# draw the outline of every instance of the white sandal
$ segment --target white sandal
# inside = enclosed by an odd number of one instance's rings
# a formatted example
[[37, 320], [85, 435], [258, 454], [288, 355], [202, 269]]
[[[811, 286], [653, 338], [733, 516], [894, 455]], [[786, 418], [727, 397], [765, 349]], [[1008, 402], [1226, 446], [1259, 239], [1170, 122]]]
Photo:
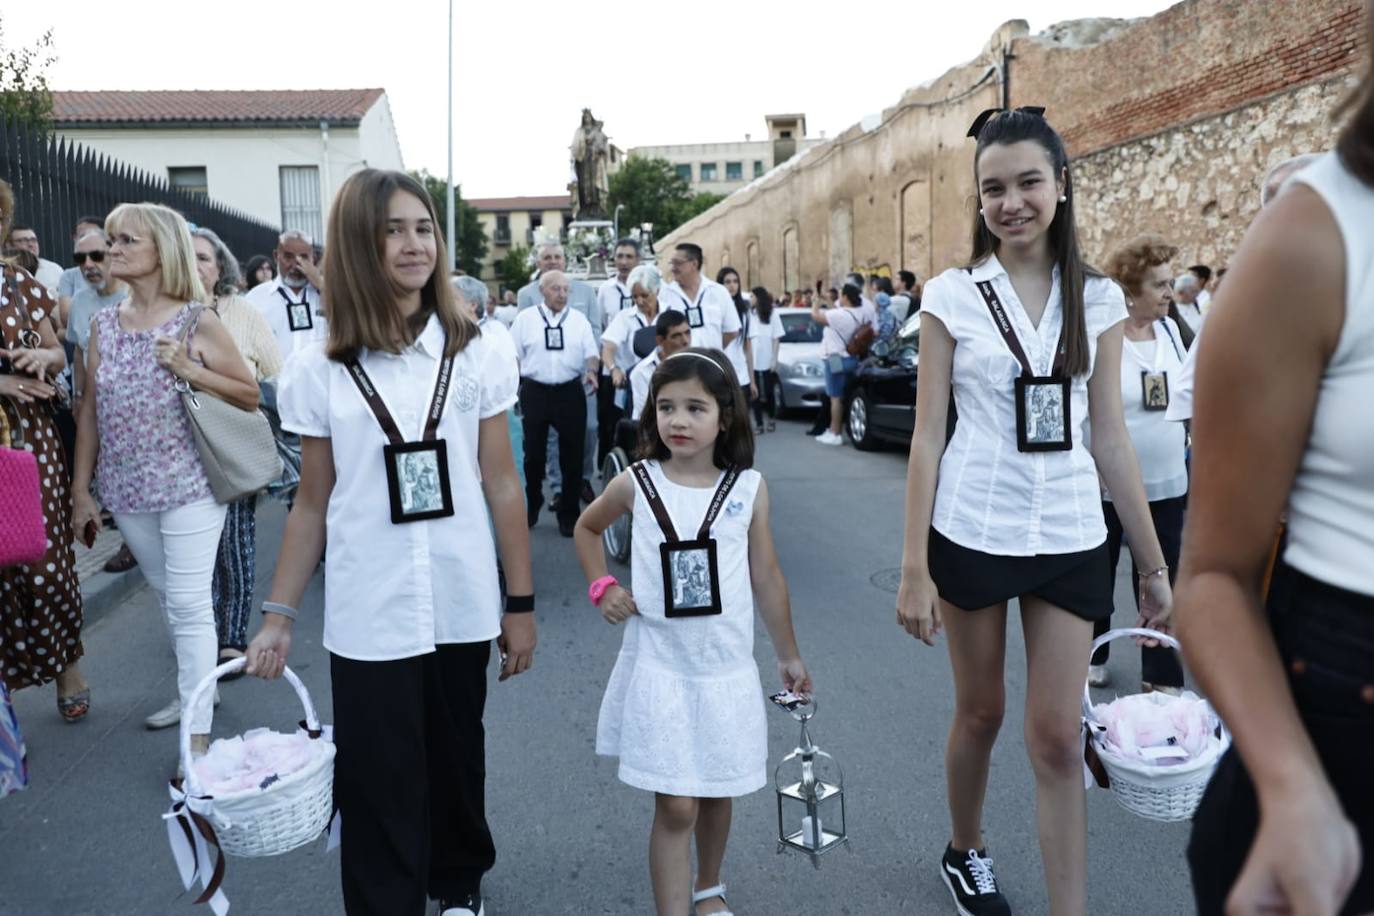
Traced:
[[[696, 914], [696, 904], [712, 898], [718, 897], [725, 903], [726, 886], [720, 883], [719, 885], [694, 892], [692, 896], [693, 913]], [[727, 909], [708, 915], [711, 916], [733, 916], [732, 912]]]

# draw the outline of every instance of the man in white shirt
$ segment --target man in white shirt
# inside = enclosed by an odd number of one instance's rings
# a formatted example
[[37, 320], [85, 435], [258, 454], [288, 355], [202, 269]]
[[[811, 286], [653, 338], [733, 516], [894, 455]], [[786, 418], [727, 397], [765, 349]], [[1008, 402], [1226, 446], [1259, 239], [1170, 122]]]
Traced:
[[1211, 268], [1204, 264], [1197, 264], [1188, 268], [1188, 272], [1198, 280], [1199, 290], [1197, 298], [1197, 304], [1200, 310], [1205, 313], [1209, 305], [1212, 294], [1209, 288], [1213, 275]]
[[[68, 325], [68, 314], [72, 301], [77, 293], [89, 287], [84, 277], [81, 264], [63, 270], [57, 285], [57, 298], [61, 319], [64, 326]], [[93, 216], [84, 216], [79, 218], [74, 227], [71, 238], [74, 246], [88, 233], [93, 231], [103, 233], [104, 220]]]
[[899, 322], [904, 322], [914, 308], [919, 309], [918, 281], [914, 272], [904, 269], [898, 271], [894, 284], [895, 293], [892, 297], [890, 308], [897, 317]]
[[327, 321], [322, 304], [321, 289], [322, 279], [316, 264], [313, 240], [301, 230], [289, 230], [280, 235], [278, 245], [273, 253], [278, 269], [278, 277], [254, 287], [245, 296], [264, 315], [276, 339], [284, 361], [313, 342], [327, 339]]
[[630, 373], [630, 381], [632, 396], [629, 419], [637, 422], [647, 401], [652, 374], [662, 360], [692, 345], [692, 332], [684, 312], [674, 310], [665, 310], [660, 312], [655, 324], [657, 347], [655, 352], [641, 360]]
[[1203, 314], [1198, 301], [1201, 285], [1196, 276], [1191, 273], [1184, 273], [1174, 280], [1174, 297], [1178, 313], [1187, 324], [1194, 335], [1198, 333], [1203, 322]]
[[[597, 471], [598, 431], [598, 395], [594, 392], [588, 395], [587, 413], [588, 417], [583, 451], [582, 484], [580, 489], [574, 484], [568, 489], [578, 493], [583, 502], [589, 503], [595, 498], [590, 481]], [[540, 283], [545, 273], [566, 271], [566, 259], [563, 247], [558, 242], [547, 242], [538, 249], [537, 260], [540, 277], [520, 289], [517, 298], [517, 307], [522, 312], [533, 307], [543, 299]], [[582, 313], [597, 335], [604, 326], [596, 291], [587, 283], [564, 276], [570, 287], [568, 302], [571, 308]], [[560, 440], [556, 427], [549, 437], [550, 480], [557, 494], [562, 494], [561, 462], [553, 461]], [[556, 495], [555, 501], [561, 500], [561, 495]]]
[[[623, 348], [616, 359], [607, 359], [604, 350], [607, 332], [613, 327], [624, 327], [615, 323], [636, 312], [628, 277], [640, 261], [640, 245], [635, 239], [623, 238], [616, 242], [613, 256], [616, 273], [596, 291], [603, 323], [597, 332], [603, 342], [602, 374], [597, 403], [597, 420], [599, 444], [597, 459], [600, 465], [609, 450], [615, 427], [623, 412], [623, 404], [617, 405], [618, 394], [625, 390], [623, 377], [617, 384], [611, 378], [617, 367], [627, 373], [637, 359], [629, 349]], [[639, 322], [635, 327], [643, 327], [645, 323]]]
[[663, 285], [659, 294], [660, 308], [686, 312], [696, 346], [724, 350], [741, 332], [741, 323], [733, 301], [725, 287], [702, 276], [703, 253], [700, 247], [692, 243], [677, 244], [669, 263], [673, 280]]
[[613, 258], [617, 274], [608, 280], [596, 291], [603, 322], [598, 332], [604, 332], [618, 313], [634, 306], [628, 281], [629, 274], [640, 263], [640, 245], [635, 239], [625, 238], [616, 242]]
[[[533, 528], [543, 503], [543, 483], [547, 461], [549, 430], [555, 428], [563, 442], [582, 442], [586, 434], [588, 391], [594, 396], [598, 386], [600, 364], [597, 354], [597, 342], [591, 325], [582, 313], [569, 307], [570, 282], [560, 270], [543, 273], [539, 285], [544, 300], [519, 314], [511, 329], [522, 378], [520, 396], [525, 444], [525, 477], [528, 524]], [[560, 535], [572, 537], [580, 506], [574, 490], [564, 493], [556, 508]], [[558, 454], [565, 486], [580, 479], [582, 456], [574, 449], [562, 449]]]
[[26, 225], [15, 224], [11, 228], [7, 242], [7, 246], [31, 252], [39, 263], [34, 276], [55, 298], [63, 270], [59, 265], [40, 256], [40, 243], [35, 229]]

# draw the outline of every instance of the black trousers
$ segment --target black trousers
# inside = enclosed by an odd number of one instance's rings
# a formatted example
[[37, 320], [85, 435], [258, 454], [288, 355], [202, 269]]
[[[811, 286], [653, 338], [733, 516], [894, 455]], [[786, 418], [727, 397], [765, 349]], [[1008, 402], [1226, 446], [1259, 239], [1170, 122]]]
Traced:
[[561, 444], [558, 453], [565, 493], [558, 511], [559, 518], [575, 522], [579, 514], [580, 503], [577, 482], [583, 479], [583, 449], [572, 445], [585, 442], [587, 418], [586, 396], [580, 378], [558, 385], [546, 385], [527, 378], [521, 381], [520, 396], [524, 436], [524, 464], [528, 506], [533, 513], [543, 504], [542, 489], [546, 467], [549, 427], [556, 429]]
[[615, 403], [615, 398], [618, 391], [611, 382], [611, 376], [603, 375], [600, 380], [600, 386], [598, 390], [598, 435], [599, 439], [598, 466], [604, 463], [606, 456], [614, 446], [616, 424], [625, 413]]
[[752, 402], [753, 412], [756, 426], [763, 426], [765, 413], [769, 419], [776, 419], [776, 388], [780, 383], [777, 373], [772, 370], [755, 371], [754, 375], [755, 381], [754, 390], [755, 396]]
[[[1365, 694], [1374, 684], [1374, 598], [1345, 591], [1309, 577], [1280, 562], [1275, 572], [1268, 600], [1270, 623], [1297, 710], [1317, 753], [1326, 776], [1359, 835], [1364, 857], [1356, 884], [1339, 912], [1344, 916], [1374, 912], [1374, 781], [1374, 707]], [[1221, 916], [1226, 898], [1243, 868], [1258, 830], [1260, 814], [1256, 789], [1234, 745], [1220, 761], [1195, 814], [1187, 855], [1191, 870], [1197, 911], [1202, 916]]]
[[343, 821], [341, 854], [344, 907], [348, 916], [423, 916], [429, 898], [457, 898], [480, 891], [481, 878], [495, 863], [495, 849], [484, 813], [485, 762], [483, 717], [490, 643], [440, 645], [434, 653], [389, 662], [356, 661], [330, 655], [336, 750], [334, 793]]
[[[1155, 529], [1169, 572], [1171, 586], [1176, 577], [1179, 563], [1186, 497], [1150, 501], [1149, 505]], [[1142, 680], [1157, 686], [1182, 687], [1184, 683], [1182, 666], [1177, 653], [1169, 648], [1159, 646], [1141, 648]], [[1117, 566], [1124, 538], [1124, 530], [1112, 503], [1103, 502], [1103, 511], [1108, 533], [1109, 568], [1106, 572], [1112, 587], [1108, 594], [1114, 593]], [[1093, 655], [1091, 662], [1095, 665], [1105, 665], [1108, 659], [1110, 646], [1106, 644]], [[1105, 618], [1094, 622], [1094, 639], [1111, 629], [1112, 619]], [[1138, 570], [1132, 557], [1132, 581], [1138, 584]], [[1136, 605], [1139, 611], [1139, 588], [1134, 589]]]

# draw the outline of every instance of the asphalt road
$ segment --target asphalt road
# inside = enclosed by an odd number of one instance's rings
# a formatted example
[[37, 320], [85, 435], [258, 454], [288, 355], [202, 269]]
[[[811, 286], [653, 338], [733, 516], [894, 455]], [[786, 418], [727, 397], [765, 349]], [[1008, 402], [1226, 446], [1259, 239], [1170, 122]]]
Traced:
[[[936, 869], [948, 835], [941, 756], [953, 700], [947, 656], [910, 640], [893, 622], [906, 456], [816, 445], [791, 421], [761, 440], [759, 463], [773, 493], [773, 528], [790, 588], [798, 638], [816, 681], [820, 706], [812, 736], [845, 767], [851, 849], [832, 852], [817, 871], [803, 857], [776, 854], [776, 805], [770, 789], [739, 800], [724, 875], [738, 916], [810, 914], [941, 914], [953, 911]], [[168, 806], [165, 781], [175, 765], [175, 731], [145, 732], [141, 720], [175, 692], [175, 662], [156, 605], [144, 587], [87, 627], [85, 669], [94, 691], [92, 715], [79, 726], [59, 722], [51, 688], [17, 694], [16, 707], [29, 745], [32, 786], [0, 803], [0, 916], [91, 916], [205, 913], [180, 889], [160, 815]], [[490, 916], [653, 913], [646, 857], [652, 798], [617, 781], [615, 763], [592, 752], [598, 704], [622, 636], [590, 607], [573, 553], [547, 512], [533, 533], [540, 634], [535, 668], [504, 685], [492, 681], [486, 717], [489, 816], [497, 841], [499, 862], [483, 884]], [[1159, 916], [1192, 912], [1184, 854], [1187, 824], [1162, 825], [1134, 818], [1096, 788], [1089, 796], [1089, 913]], [[1034, 825], [1033, 784], [1021, 736], [1024, 661], [1019, 621], [1009, 625], [1008, 716], [993, 761], [985, 827], [1000, 879], [1017, 915], [1047, 913]], [[337, 859], [318, 842], [281, 858], [231, 861], [225, 885], [236, 914], [341, 914]], [[264, 724], [287, 730], [301, 715], [289, 687], [245, 679], [225, 685], [214, 733], [225, 736]], [[291, 660], [329, 722], [328, 664], [319, 640], [322, 591], [318, 576], [307, 596]], [[269, 576], [284, 517], [279, 506], [260, 510], [260, 578]], [[770, 757], [774, 762], [792, 749], [798, 732], [792, 719], [770, 709]], [[1138, 683], [1138, 657], [1123, 650], [1112, 658], [1115, 684]], [[760, 624], [756, 650], [766, 688], [776, 681], [771, 646]], [[1129, 567], [1118, 580], [1118, 607], [1129, 608]]]

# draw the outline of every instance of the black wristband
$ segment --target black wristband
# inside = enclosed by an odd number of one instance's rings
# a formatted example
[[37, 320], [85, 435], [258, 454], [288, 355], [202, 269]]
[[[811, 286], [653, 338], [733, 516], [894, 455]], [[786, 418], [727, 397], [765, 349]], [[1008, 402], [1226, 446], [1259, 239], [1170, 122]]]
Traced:
[[532, 613], [535, 608], [535, 596], [533, 594], [524, 596], [507, 595], [506, 600], [505, 613]]

